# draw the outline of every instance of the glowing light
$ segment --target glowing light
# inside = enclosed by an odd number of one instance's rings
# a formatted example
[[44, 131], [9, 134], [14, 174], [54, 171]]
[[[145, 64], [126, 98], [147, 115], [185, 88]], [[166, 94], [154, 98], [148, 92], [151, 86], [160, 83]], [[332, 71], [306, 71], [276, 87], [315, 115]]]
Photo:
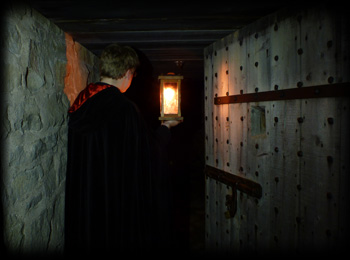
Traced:
[[162, 75], [157, 78], [160, 80], [160, 115], [159, 120], [163, 121], [170, 120], [183, 120], [183, 117], [181, 115], [181, 81], [184, 77], [180, 75], [176, 75], [173, 73], [169, 73], [166, 75]]
[[177, 89], [176, 89], [172, 87], [164, 87], [164, 113], [167, 114], [177, 114], [178, 112], [178, 104], [177, 93]]
[[165, 88], [164, 91], [164, 96], [166, 100], [170, 100], [174, 98], [175, 92], [175, 90], [171, 88], [167, 87], [169, 88]]

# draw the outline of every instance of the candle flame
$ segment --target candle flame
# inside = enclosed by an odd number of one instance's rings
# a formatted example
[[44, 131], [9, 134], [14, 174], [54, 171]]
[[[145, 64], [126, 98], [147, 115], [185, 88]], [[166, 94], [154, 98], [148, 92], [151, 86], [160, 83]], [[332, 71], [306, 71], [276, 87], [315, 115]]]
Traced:
[[170, 100], [174, 98], [175, 92], [175, 90], [169, 87], [167, 88], [165, 88], [164, 91], [164, 95], [166, 100]]
[[164, 113], [167, 114], [177, 114], [178, 112], [178, 106], [177, 91], [178, 90], [171, 87], [165, 87], [164, 90]]

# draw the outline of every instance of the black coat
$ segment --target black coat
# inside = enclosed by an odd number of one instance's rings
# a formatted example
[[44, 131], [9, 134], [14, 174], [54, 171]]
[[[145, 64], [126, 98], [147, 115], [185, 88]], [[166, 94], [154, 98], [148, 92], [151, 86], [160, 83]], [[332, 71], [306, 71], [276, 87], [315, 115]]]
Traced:
[[[136, 106], [129, 100], [115, 87], [101, 83], [89, 85], [78, 97], [69, 114], [68, 147], [68, 157], [66, 183], [65, 221], [65, 244], [66, 252], [89, 252], [119, 250], [136, 252], [158, 248], [165, 248], [169, 246], [171, 234], [171, 197], [169, 191], [169, 178], [167, 169], [166, 146], [170, 139], [170, 130], [164, 126], [159, 127], [154, 134], [148, 130]], [[89, 88], [95, 91], [92, 96], [89, 92]]]

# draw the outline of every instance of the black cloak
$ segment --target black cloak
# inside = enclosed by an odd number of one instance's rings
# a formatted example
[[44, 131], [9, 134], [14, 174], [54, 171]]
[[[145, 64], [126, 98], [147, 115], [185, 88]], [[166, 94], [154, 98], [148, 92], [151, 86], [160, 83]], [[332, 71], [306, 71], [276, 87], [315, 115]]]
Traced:
[[66, 182], [65, 217], [65, 245], [66, 253], [77, 252], [81, 253], [101, 251], [106, 252], [112, 250], [136, 252], [158, 248], [165, 248], [169, 246], [171, 234], [171, 222], [169, 183], [169, 179], [167, 175], [167, 162], [165, 148], [170, 139], [170, 132], [167, 127], [161, 126], [152, 134], [146, 126], [136, 106], [121, 93], [118, 88], [102, 83], [90, 84], [90, 85], [80, 93], [69, 112], [68, 149], [68, 156]]

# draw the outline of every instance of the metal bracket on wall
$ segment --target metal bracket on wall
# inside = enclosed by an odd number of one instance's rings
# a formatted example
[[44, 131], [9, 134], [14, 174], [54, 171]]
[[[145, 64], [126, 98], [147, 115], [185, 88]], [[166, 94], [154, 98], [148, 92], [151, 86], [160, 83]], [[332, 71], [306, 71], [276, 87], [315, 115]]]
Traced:
[[205, 172], [206, 176], [216, 180], [229, 186], [232, 188], [232, 195], [226, 195], [226, 202], [227, 210], [225, 213], [225, 218], [233, 218], [237, 210], [237, 190], [245, 193], [250, 196], [258, 198], [262, 198], [262, 189], [261, 185], [248, 179], [232, 174], [210, 166], [206, 165]]
[[338, 83], [336, 84], [320, 85], [316, 86], [304, 87], [300, 83], [298, 88], [279, 90], [260, 92], [256, 88], [256, 93], [252, 93], [235, 95], [228, 96], [214, 97], [214, 104], [217, 105], [235, 103], [247, 103], [251, 102], [274, 101], [282, 100], [305, 99], [314, 98], [337, 97], [344, 97], [349, 96], [350, 91], [350, 83]]

